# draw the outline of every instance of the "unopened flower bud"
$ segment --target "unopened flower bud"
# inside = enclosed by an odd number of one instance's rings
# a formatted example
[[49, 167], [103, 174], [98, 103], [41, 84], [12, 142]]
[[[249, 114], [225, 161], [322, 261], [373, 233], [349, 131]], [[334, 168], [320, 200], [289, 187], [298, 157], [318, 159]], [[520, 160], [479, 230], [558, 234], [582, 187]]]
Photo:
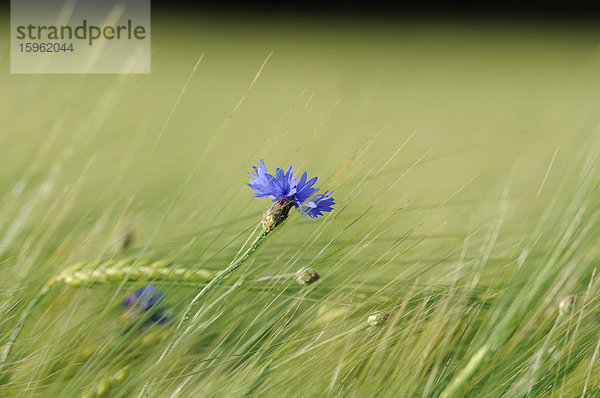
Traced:
[[296, 281], [301, 285], [307, 285], [311, 284], [316, 281], [320, 278], [320, 276], [314, 269], [310, 268], [306, 268], [301, 270], [297, 273]]
[[576, 296], [574, 295], [569, 295], [562, 300], [559, 305], [559, 315], [563, 315], [569, 312], [573, 307], [576, 300]]
[[379, 311], [374, 313], [368, 317], [368, 322], [369, 326], [374, 327], [379, 327], [383, 326], [389, 317], [391, 315], [387, 312], [383, 311]]

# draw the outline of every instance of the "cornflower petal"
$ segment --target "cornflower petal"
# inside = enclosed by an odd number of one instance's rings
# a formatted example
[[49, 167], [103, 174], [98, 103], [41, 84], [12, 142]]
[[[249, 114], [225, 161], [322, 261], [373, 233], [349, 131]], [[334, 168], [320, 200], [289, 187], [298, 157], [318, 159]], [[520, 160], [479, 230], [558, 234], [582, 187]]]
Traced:
[[335, 203], [331, 195], [333, 191], [329, 192], [327, 191], [323, 194], [317, 195], [311, 200], [306, 203], [302, 212], [303, 215], [307, 215], [314, 219], [319, 216], [323, 215], [323, 212], [328, 212], [332, 211], [332, 207]]
[[307, 181], [307, 174], [308, 173], [304, 172], [298, 182], [296, 186], [296, 193], [294, 194], [294, 198], [295, 206], [298, 207], [301, 205], [319, 189], [313, 186], [318, 178], [314, 177]]
[[273, 197], [274, 194], [273, 189], [273, 183], [274, 177], [268, 173], [263, 159], [261, 159], [257, 165], [252, 167], [254, 169], [254, 173], [247, 173], [251, 176], [249, 183], [246, 183], [246, 185], [253, 189], [254, 196], [262, 198], [267, 197]]

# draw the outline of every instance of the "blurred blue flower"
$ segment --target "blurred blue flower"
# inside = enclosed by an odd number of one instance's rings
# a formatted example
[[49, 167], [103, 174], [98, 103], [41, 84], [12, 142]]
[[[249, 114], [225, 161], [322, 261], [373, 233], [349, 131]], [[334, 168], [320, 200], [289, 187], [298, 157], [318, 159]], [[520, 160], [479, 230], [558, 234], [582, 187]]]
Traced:
[[256, 166], [253, 166], [254, 173], [249, 173], [250, 177], [250, 181], [246, 184], [253, 190], [253, 195], [260, 198], [268, 197], [278, 204], [278, 208], [285, 209], [294, 206], [303, 214], [307, 214], [314, 219], [326, 212], [332, 211], [332, 207], [335, 203], [331, 196], [331, 192], [319, 195], [315, 195], [319, 188], [313, 186], [317, 180], [317, 176], [310, 179], [305, 171], [300, 177], [294, 177], [292, 165], [285, 172], [282, 168], [277, 168], [274, 176], [268, 173], [263, 159], [261, 159]]
[[145, 312], [155, 305], [161, 300], [163, 294], [162, 292], [154, 291], [156, 290], [155, 286], [148, 285], [138, 289], [123, 300], [121, 304], [123, 307], [130, 308], [135, 304], [134, 310], [138, 310], [141, 312]]
[[[126, 316], [140, 315], [148, 311], [153, 307], [157, 307], [162, 301], [163, 293], [156, 290], [155, 286], [147, 285], [138, 289], [124, 299], [121, 303], [122, 306], [129, 309]], [[146, 323], [157, 323], [161, 324], [168, 321], [169, 317], [162, 315], [162, 309], [155, 308]]]

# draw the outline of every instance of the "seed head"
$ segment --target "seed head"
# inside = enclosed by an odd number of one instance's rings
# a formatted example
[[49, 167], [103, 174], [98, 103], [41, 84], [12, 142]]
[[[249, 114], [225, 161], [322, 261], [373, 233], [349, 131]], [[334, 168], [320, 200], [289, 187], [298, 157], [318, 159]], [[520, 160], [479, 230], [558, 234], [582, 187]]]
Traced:
[[130, 248], [133, 244], [135, 238], [135, 234], [133, 229], [129, 226], [124, 226], [119, 229], [116, 237], [119, 247], [120, 251], [125, 251]]
[[296, 281], [301, 285], [309, 285], [316, 281], [320, 278], [320, 276], [314, 269], [310, 268], [306, 268], [301, 270], [297, 273]]
[[387, 312], [383, 311], [377, 311], [369, 316], [368, 318], [368, 322], [369, 326], [374, 327], [379, 327], [383, 326], [389, 317], [391, 315]]
[[566, 297], [560, 302], [559, 307], [559, 315], [563, 315], [571, 311], [573, 307], [576, 300], [576, 296], [574, 295], [569, 295]]
[[117, 228], [114, 234], [111, 238], [110, 243], [110, 252], [115, 253], [124, 253], [133, 246], [135, 239], [135, 232], [130, 224], [123, 224]]

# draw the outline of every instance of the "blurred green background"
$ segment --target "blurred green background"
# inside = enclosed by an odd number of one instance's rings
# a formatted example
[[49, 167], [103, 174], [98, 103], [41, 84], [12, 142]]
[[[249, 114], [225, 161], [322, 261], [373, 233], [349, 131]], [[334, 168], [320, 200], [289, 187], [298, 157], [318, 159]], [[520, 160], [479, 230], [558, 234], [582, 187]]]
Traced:
[[[313, 222], [294, 215], [261, 253], [256, 262], [267, 264], [266, 273], [294, 271], [299, 265], [318, 264], [330, 292], [348, 281], [373, 281], [373, 292], [392, 279], [408, 285], [416, 281], [431, 288], [447, 283], [455, 266], [444, 261], [459, 254], [466, 234], [494, 228], [498, 212], [503, 213], [501, 232], [492, 256], [502, 268], [512, 263], [517, 247], [558, 190], [572, 188], [578, 180], [574, 177], [597, 133], [600, 98], [600, 51], [597, 26], [547, 22], [432, 20], [381, 21], [350, 19], [255, 20], [214, 16], [193, 18], [176, 15], [153, 15], [151, 75], [8, 75], [9, 53], [7, 30], [3, 30], [0, 51], [5, 72], [0, 77], [0, 194], [1, 261], [8, 277], [1, 284], [9, 297], [3, 310], [13, 305], [70, 263], [115, 255], [111, 241], [124, 225], [135, 231], [135, 243], [129, 254], [174, 259], [184, 264], [218, 270], [233, 257], [269, 202], [252, 198], [245, 184], [250, 167], [263, 157], [269, 168], [293, 166], [319, 178], [318, 187], [335, 190], [336, 210], [329, 219]], [[93, 315], [93, 309], [108, 303], [109, 294], [96, 303], [89, 293], [90, 307], [73, 318], [83, 322]], [[389, 260], [390, 245], [410, 233], [412, 238]], [[488, 287], [502, 280], [497, 267], [488, 270], [495, 278], [481, 280]], [[52, 310], [58, 323], [75, 304]], [[473, 238], [482, 248], [490, 238], [485, 234]], [[255, 84], [247, 91], [266, 58], [270, 57]], [[202, 53], [204, 57], [188, 83], [188, 77]], [[511, 204], [503, 211], [502, 195]]]
[[[143, 242], [190, 175], [190, 182], [159, 233], [165, 239], [226, 222], [240, 215], [240, 205], [258, 213], [267, 204], [251, 198], [244, 183], [249, 166], [264, 157], [269, 167], [305, 168], [324, 182], [363, 146], [372, 142], [355, 166], [357, 171], [346, 180], [332, 181], [322, 189], [336, 189], [339, 206], [347, 204], [343, 199], [368, 172], [382, 166], [411, 135], [411, 139], [378, 179], [379, 187], [407, 171], [419, 158], [419, 163], [378, 202], [377, 211], [385, 212], [410, 203], [414, 205], [438, 205], [465, 184], [469, 184], [453, 202], [473, 205], [457, 206], [443, 215], [453, 221], [445, 228], [462, 231], [470, 217], [487, 217], [510, 180], [510, 196], [525, 203], [517, 209], [527, 212], [556, 150], [560, 147], [548, 185], [565, 180], [563, 170], [569, 169], [590, 143], [597, 126], [599, 48], [596, 27], [549, 23], [431, 20], [385, 22], [369, 20], [271, 19], [255, 21], [214, 16], [195, 19], [175, 15], [153, 18], [151, 75], [2, 75], [2, 116], [0, 184], [6, 193], [23, 177], [25, 191], [35, 192], [53, 164], [61, 164], [54, 189], [64, 189], [80, 179], [77, 197], [66, 215], [70, 224], [83, 222], [85, 229], [110, 207], [115, 215], [134, 197], [127, 210]], [[163, 126], [201, 53], [205, 55], [163, 132]], [[237, 112], [233, 112], [265, 59], [272, 53], [261, 75]], [[9, 50], [4, 37], [4, 65], [8, 64]]]

